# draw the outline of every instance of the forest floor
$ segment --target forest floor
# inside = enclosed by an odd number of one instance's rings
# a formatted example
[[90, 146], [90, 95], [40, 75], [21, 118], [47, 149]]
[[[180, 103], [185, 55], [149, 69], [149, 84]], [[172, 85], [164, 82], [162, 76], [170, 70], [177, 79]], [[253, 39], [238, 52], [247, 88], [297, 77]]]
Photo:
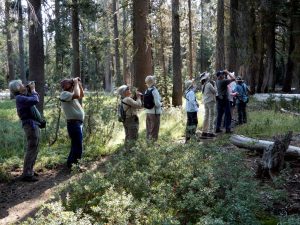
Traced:
[[[82, 173], [72, 172], [64, 166], [61, 166], [54, 169], [50, 170], [43, 171], [38, 173], [38, 177], [39, 181], [31, 183], [21, 181], [20, 176], [22, 172], [20, 169], [11, 172], [13, 176], [13, 178], [10, 182], [6, 183], [0, 183], [0, 192], [1, 196], [0, 201], [0, 225], [5, 225], [15, 223], [26, 220], [28, 218], [34, 216], [42, 204], [52, 199], [56, 191], [65, 184], [71, 180], [80, 178]], [[106, 156], [100, 160], [95, 162], [88, 166], [88, 168], [84, 168], [83, 171], [89, 170], [97, 170], [104, 171], [105, 167], [103, 166], [110, 156]]]
[[[0, 223], [1, 225], [19, 222], [25, 220], [26, 218], [34, 216], [41, 205], [51, 199], [56, 190], [62, 185], [63, 185], [72, 179], [78, 179], [81, 174], [77, 173], [73, 174], [62, 166], [51, 170], [44, 171], [39, 174], [39, 181], [34, 183], [27, 183], [20, 181], [19, 177], [21, 174], [21, 170], [13, 171], [12, 172], [14, 179], [8, 183], [0, 183], [1, 196], [0, 203]], [[280, 214], [284, 213], [289, 214], [300, 214], [300, 159], [288, 159], [288, 164], [290, 168], [283, 184], [281, 188], [285, 189], [288, 196], [288, 202], [282, 203], [274, 206], [273, 213]], [[251, 170], [255, 171], [257, 166], [256, 162], [261, 158], [261, 154], [254, 152], [246, 151], [246, 155], [245, 160], [246, 164]], [[106, 162], [109, 161], [109, 157], [105, 157], [101, 160], [93, 163], [87, 170], [96, 170], [104, 171]], [[295, 139], [291, 144], [292, 145], [300, 147], [300, 139]], [[226, 146], [229, 150], [242, 150], [232, 145]], [[272, 184], [271, 180], [263, 180], [262, 183]], [[202, 142], [206, 143], [210, 141], [209, 139], [200, 140], [200, 144]]]

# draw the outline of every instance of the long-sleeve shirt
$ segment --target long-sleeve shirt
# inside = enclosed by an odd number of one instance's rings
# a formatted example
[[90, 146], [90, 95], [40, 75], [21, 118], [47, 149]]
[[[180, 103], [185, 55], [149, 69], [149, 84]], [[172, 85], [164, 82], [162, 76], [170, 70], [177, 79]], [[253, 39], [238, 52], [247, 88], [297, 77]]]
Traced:
[[145, 109], [145, 112], [149, 114], [161, 114], [162, 112], [162, 107], [161, 109], [162, 104], [161, 101], [161, 97], [157, 89], [158, 88], [152, 87], [148, 88], [149, 92], [152, 88], [153, 89], [152, 93], [153, 95], [155, 106], [151, 109]]
[[130, 97], [124, 97], [126, 98], [122, 99], [122, 103], [123, 102], [127, 104], [123, 104], [124, 109], [126, 113], [126, 118], [128, 118], [132, 116], [137, 115], [137, 109], [139, 109], [143, 106], [142, 105], [141, 99], [138, 98], [136, 101]]
[[215, 102], [216, 100], [216, 95], [217, 91], [216, 87], [213, 86], [210, 82], [211, 81], [208, 81], [204, 84], [203, 89], [203, 103], [206, 104], [211, 102]]
[[234, 87], [233, 92], [237, 93], [237, 103], [240, 103], [241, 101], [246, 102], [246, 101], [248, 97], [248, 89], [246, 84], [244, 83], [240, 83], [242, 84], [236, 83], [238, 84]]
[[186, 112], [198, 112], [198, 104], [197, 102], [195, 93], [193, 89], [190, 89], [185, 91], [186, 105]]
[[39, 96], [35, 91], [31, 96], [21, 95], [21, 94], [16, 96], [16, 106], [18, 115], [22, 122], [22, 126], [26, 125], [24, 124], [29, 124], [33, 126], [37, 124], [37, 122], [33, 120], [33, 116], [31, 111], [31, 107], [35, 105], [39, 102]]

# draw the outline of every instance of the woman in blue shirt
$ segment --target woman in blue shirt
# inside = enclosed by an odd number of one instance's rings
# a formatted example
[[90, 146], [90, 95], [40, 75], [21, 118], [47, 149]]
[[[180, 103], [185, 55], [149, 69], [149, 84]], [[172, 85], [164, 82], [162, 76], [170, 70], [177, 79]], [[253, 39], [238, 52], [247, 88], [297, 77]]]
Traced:
[[186, 133], [186, 142], [187, 142], [192, 138], [190, 137], [195, 136], [198, 123], [198, 121], [197, 114], [199, 105], [198, 104], [195, 93], [194, 82], [193, 80], [189, 80], [185, 82], [185, 86], [186, 90], [185, 89], [186, 107], [187, 116]]

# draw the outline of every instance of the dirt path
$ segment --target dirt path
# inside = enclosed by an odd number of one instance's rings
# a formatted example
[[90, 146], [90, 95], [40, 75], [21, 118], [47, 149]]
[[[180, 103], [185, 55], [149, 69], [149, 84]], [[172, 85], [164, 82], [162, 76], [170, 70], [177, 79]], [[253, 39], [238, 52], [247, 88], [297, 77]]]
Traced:
[[[33, 183], [23, 182], [17, 177], [21, 174], [17, 173], [14, 175], [16, 176], [10, 183], [0, 183], [0, 225], [5, 225], [25, 220], [25, 219], [34, 215], [43, 203], [44, 203], [52, 197], [58, 187], [66, 183], [72, 179], [77, 179], [83, 174], [73, 174], [62, 166], [54, 170], [49, 170], [42, 173], [38, 175], [39, 181]], [[89, 166], [88, 170], [94, 170], [98, 169], [102, 171], [104, 170], [104, 163], [107, 161], [108, 157], [104, 157], [104, 158], [96, 162]]]

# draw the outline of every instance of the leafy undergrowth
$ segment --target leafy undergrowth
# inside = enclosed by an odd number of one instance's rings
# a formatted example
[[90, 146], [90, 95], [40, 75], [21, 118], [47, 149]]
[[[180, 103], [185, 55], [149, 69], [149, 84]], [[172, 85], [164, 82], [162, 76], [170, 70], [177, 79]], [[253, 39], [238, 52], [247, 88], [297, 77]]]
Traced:
[[[73, 180], [58, 193], [59, 200], [45, 205], [36, 215], [34, 219], [29, 219], [22, 224], [176, 224], [219, 225], [251, 224], [276, 225], [299, 224], [299, 216], [284, 216], [272, 213], [275, 204], [284, 204], [287, 200], [287, 196], [283, 189], [276, 189], [269, 185], [263, 185], [253, 178], [253, 173], [244, 163], [245, 155], [231, 146], [228, 140], [228, 135], [224, 135], [213, 141], [205, 143], [193, 142], [185, 145], [176, 141], [184, 135], [185, 117], [182, 108], [172, 108], [165, 111], [161, 119], [160, 141], [154, 144], [144, 142], [145, 130], [145, 115], [140, 113], [140, 139], [136, 146], [130, 152], [125, 152], [122, 145], [124, 134], [121, 124], [115, 122], [114, 112], [115, 100], [110, 100], [110, 96], [93, 96], [87, 100], [85, 108], [87, 113], [86, 132], [89, 134], [85, 141], [86, 149], [86, 160], [95, 159], [103, 152], [107, 154], [113, 152], [111, 159], [105, 166], [105, 173], [96, 170], [85, 173], [80, 180]], [[235, 129], [236, 133], [240, 133], [252, 137], [270, 137], [275, 134], [284, 132], [291, 129], [297, 131], [299, 127], [292, 117], [283, 116], [272, 111], [250, 111], [248, 124]], [[45, 150], [63, 149], [67, 151], [65, 130], [60, 130], [62, 136], [52, 147], [45, 147]], [[41, 159], [49, 157], [54, 161], [63, 159], [64, 153], [56, 159], [48, 153], [41, 151]], [[280, 119], [280, 123], [276, 123], [276, 119]], [[100, 137], [103, 133], [105, 137]], [[108, 146], [109, 150], [104, 147]]]

